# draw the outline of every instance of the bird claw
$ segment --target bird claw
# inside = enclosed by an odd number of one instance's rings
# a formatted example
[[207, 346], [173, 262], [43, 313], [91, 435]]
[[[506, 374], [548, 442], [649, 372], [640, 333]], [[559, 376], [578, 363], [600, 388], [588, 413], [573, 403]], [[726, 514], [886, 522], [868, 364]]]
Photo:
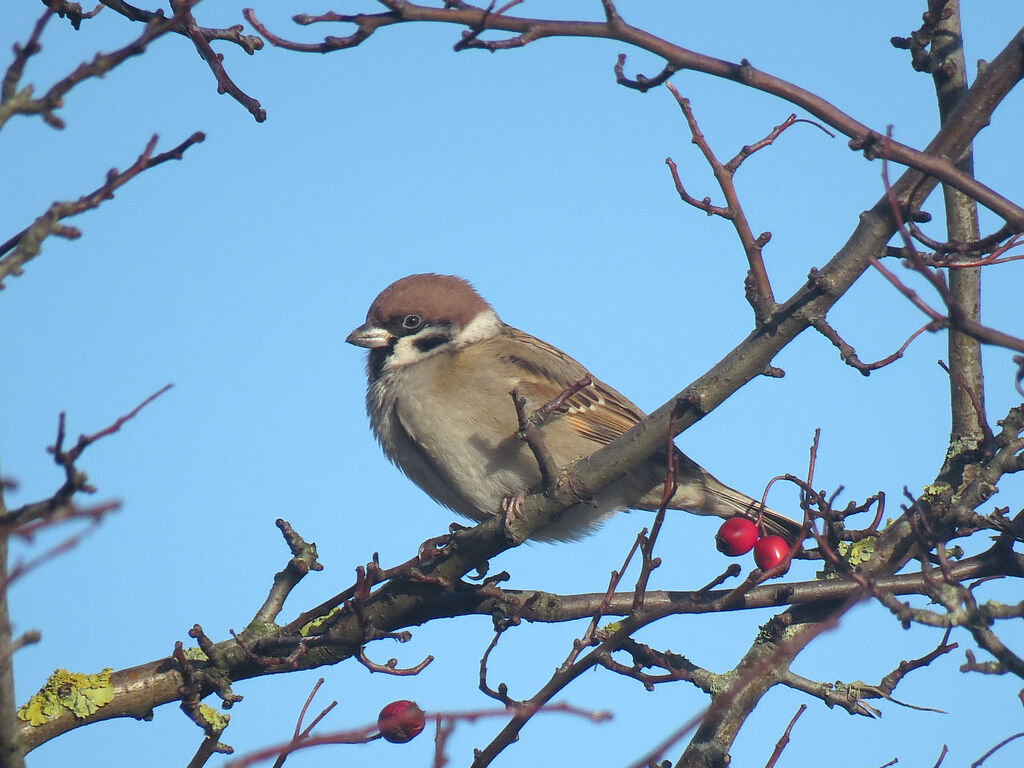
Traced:
[[514, 533], [513, 529], [521, 513], [522, 507], [528, 492], [523, 491], [518, 493], [503, 497], [500, 506], [500, 510], [506, 537], [515, 542], [520, 542], [521, 538]]
[[501, 511], [507, 524], [514, 522], [521, 512], [522, 506], [526, 497], [526, 492], [520, 492], [515, 494], [503, 497], [500, 505]]
[[443, 555], [450, 544], [452, 536], [450, 533], [425, 540], [419, 547], [417, 553], [417, 560], [420, 565], [430, 562]]

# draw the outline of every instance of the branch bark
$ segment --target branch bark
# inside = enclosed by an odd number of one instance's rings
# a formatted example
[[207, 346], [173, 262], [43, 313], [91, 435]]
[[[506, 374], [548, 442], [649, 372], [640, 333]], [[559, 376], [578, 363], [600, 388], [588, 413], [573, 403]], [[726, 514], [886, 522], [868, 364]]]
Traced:
[[[671, 71], [692, 70], [729, 80], [779, 97], [798, 106], [851, 139], [851, 148], [862, 150], [871, 158], [885, 157], [959, 189], [1006, 220], [1014, 232], [1024, 231], [1024, 210], [975, 179], [960, 172], [949, 158], [958, 159], [966, 146], [954, 152], [933, 144], [921, 152], [895, 141], [881, 147], [883, 134], [868, 127], [821, 97], [794, 84], [757, 69], [746, 60], [737, 63], [725, 61], [681, 47], [626, 23], [617, 13], [608, 15], [606, 22], [559, 21], [494, 14], [485, 9], [464, 6], [439, 8], [419, 5], [402, 0], [380, 0], [390, 11], [382, 14], [326, 14], [320, 17], [298, 17], [299, 24], [324, 21], [357, 23], [358, 33], [345, 38], [329, 37], [321, 44], [306, 45], [292, 43], [272, 34], [257, 18], [250, 7], [243, 11], [245, 18], [274, 45], [300, 51], [324, 53], [360, 45], [380, 28], [404, 22], [437, 22], [466, 26], [474, 37], [487, 29], [517, 33], [520, 45], [547, 37], [586, 37], [616, 40], [650, 52], [664, 59]], [[983, 81], [990, 100], [978, 99], [968, 111], [960, 110], [956, 113], [972, 136], [988, 123], [992, 110], [1022, 76], [1021, 58], [1024, 47], [1024, 28], [1016, 32], [1002, 53], [992, 63], [1000, 73], [998, 77], [980, 75], [975, 85]], [[494, 50], [511, 47], [506, 40], [493, 44]], [[925, 187], [930, 191], [934, 182]]]
[[[984, 386], [981, 345], [977, 339], [951, 328], [948, 337], [948, 350], [950, 369], [951, 437], [952, 457], [965, 450], [974, 450], [980, 446], [986, 433], [981, 421], [984, 417]], [[931, 56], [936, 65], [932, 75], [936, 92], [941, 124], [946, 125], [968, 89], [966, 67], [963, 45], [959, 0], [930, 0], [929, 9], [934, 14], [949, 15], [939, 21], [931, 47]], [[943, 193], [946, 218], [947, 240], [951, 242], [975, 242], [980, 238], [977, 205], [972, 199], [953, 187], [943, 184]], [[975, 267], [949, 270], [950, 297], [965, 316], [975, 322], [980, 322], [981, 300], [981, 268]], [[969, 147], [955, 165], [962, 173], [974, 176], [973, 149]], [[981, 406], [980, 412], [970, 397], [972, 390]], [[962, 254], [953, 257], [968, 261], [972, 255]]]

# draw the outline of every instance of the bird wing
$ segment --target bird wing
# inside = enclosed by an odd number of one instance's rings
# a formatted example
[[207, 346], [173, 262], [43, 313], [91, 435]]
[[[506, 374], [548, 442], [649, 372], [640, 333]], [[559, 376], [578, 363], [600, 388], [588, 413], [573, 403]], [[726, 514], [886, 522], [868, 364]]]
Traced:
[[553, 346], [520, 331], [509, 328], [512, 338], [520, 342], [507, 357], [505, 362], [516, 366], [519, 374], [517, 388], [535, 409], [557, 398], [582, 380], [590, 378], [590, 383], [564, 399], [562, 405], [565, 409], [562, 419], [583, 439], [602, 445], [608, 444], [639, 422], [645, 415], [642, 410], [614, 389], [595, 378], [578, 362]]

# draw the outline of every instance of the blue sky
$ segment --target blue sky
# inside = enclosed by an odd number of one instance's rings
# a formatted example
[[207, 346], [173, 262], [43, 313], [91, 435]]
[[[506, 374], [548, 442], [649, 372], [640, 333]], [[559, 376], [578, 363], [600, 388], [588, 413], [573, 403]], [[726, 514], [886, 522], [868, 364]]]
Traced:
[[[16, 656], [18, 697], [28, 698], [56, 666], [79, 671], [127, 667], [166, 655], [196, 621], [216, 640], [247, 623], [288, 554], [272, 521], [282, 516], [318, 545], [326, 571], [306, 578], [285, 609], [287, 615], [340, 591], [375, 550], [385, 565], [403, 561], [453, 518], [386, 463], [365, 425], [363, 353], [342, 343], [380, 289], [405, 273], [434, 271], [467, 276], [506, 321], [564, 349], [645, 408], [653, 409], [715, 363], [750, 331], [751, 311], [741, 297], [745, 263], [731, 226], [679, 203], [663, 161], [673, 156], [691, 193], [721, 199], [671, 96], [662, 88], [644, 95], [614, 85], [612, 65], [625, 49], [628, 73], [656, 74], [657, 60], [608, 41], [545, 40], [515, 51], [452, 53], [459, 29], [410, 25], [383, 30], [360, 48], [319, 57], [266, 49], [252, 57], [221, 44], [228, 73], [269, 112], [262, 126], [228, 96], [218, 96], [210, 72], [183, 37], [160, 39], [145, 55], [70, 92], [60, 133], [32, 118], [14, 117], [0, 134], [0, 240], [26, 226], [55, 199], [71, 199], [98, 186], [110, 166], [129, 166], [154, 132], [165, 150], [199, 129], [208, 137], [184, 158], [144, 173], [97, 210], [75, 219], [81, 241], [46, 240], [43, 253], [0, 293], [4, 359], [0, 371], [0, 470], [20, 483], [11, 505], [50, 495], [61, 479], [46, 453], [63, 409], [72, 435], [98, 430], [169, 381], [176, 386], [115, 436], [90, 448], [81, 463], [105, 499], [121, 499], [125, 507], [75, 550], [32, 573], [11, 589], [15, 632], [38, 627], [44, 638]], [[774, 474], [804, 472], [814, 428], [823, 429], [815, 483], [857, 500], [884, 489], [894, 511], [904, 487], [919, 491], [941, 464], [948, 432], [943, 337], [921, 337], [900, 363], [865, 378], [842, 364], [829, 342], [806, 333], [775, 360], [787, 376], [754, 381], [678, 439], [679, 446], [726, 482], [755, 495]], [[924, 146], [937, 123], [931, 84], [887, 40], [917, 27], [923, 4], [870, 1], [854, 12], [804, 0], [768, 10], [752, 5], [620, 2], [626, 20], [685, 47], [755, 65], [818, 93], [858, 119], [913, 146]], [[1021, 727], [1020, 680], [959, 675], [967, 633], [954, 633], [962, 648], [904, 681], [897, 699], [950, 712], [943, 716], [884, 704], [881, 721], [854, 718], [810, 700], [781, 764], [820, 763], [825, 738], [838, 765], [932, 764], [947, 742], [950, 764], [969, 762]], [[372, 675], [356, 664], [244, 682], [225, 739], [241, 752], [285, 739], [314, 680], [324, 675], [323, 701], [339, 700], [324, 729], [364, 725], [391, 699], [412, 698], [427, 710], [491, 708], [477, 688], [477, 661], [490, 639], [490, 620], [479, 616], [416, 628], [408, 645], [373, 644], [369, 657], [412, 665], [431, 653], [437, 660], [417, 679]], [[882, 191], [879, 167], [812, 127], [800, 124], [742, 166], [737, 184], [753, 228], [774, 233], [764, 256], [778, 296], [788, 296], [839, 248]], [[704, 706], [704, 696], [680, 683], [647, 695], [636, 682], [601, 672], [583, 676], [560, 699], [616, 714], [600, 727], [561, 715], [536, 718], [496, 765], [587, 763], [624, 766]], [[903, 631], [880, 606], [861, 606], [797, 660], [794, 670], [813, 679], [875, 682], [899, 662], [931, 651], [942, 635], [936, 630]], [[187, 763], [201, 735], [170, 705], [151, 722], [113, 721], [81, 729], [32, 753], [32, 767], [109, 765], [114, 753], [160, 768]], [[649, 515], [622, 514], [581, 544], [524, 546], [493, 561], [519, 587], [565, 592], [601, 591]], [[685, 71], [673, 77], [721, 157], [762, 136], [794, 110], [771, 97]], [[925, 321], [919, 311], [871, 274], [839, 302], [829, 318], [866, 360], [886, 356]], [[670, 618], [640, 637], [717, 671], [732, 666], [771, 613]], [[524, 626], [506, 634], [492, 658], [492, 681], [505, 680], [516, 698], [530, 697], [562, 660], [582, 626]], [[79, 31], [52, 20], [25, 75], [40, 90], [95, 53], [125, 44], [141, 31], [107, 9]], [[653, 588], [696, 589], [727, 565], [712, 545], [716, 522], [677, 513], [664, 527]], [[1017, 91], [999, 109], [977, 144], [977, 175], [1012, 199], [1024, 199], [1018, 148], [1024, 101]], [[804, 696], [773, 689], [742, 731], [733, 754], [736, 765], [762, 764]], [[1018, 2], [992, 0], [964, 11], [968, 61], [993, 57], [1023, 23]], [[433, 743], [423, 737], [405, 746], [330, 747], [288, 759], [297, 768], [324, 759], [428, 765]], [[1024, 269], [1019, 261], [987, 273], [984, 321], [1020, 335], [1019, 291]], [[989, 416], [999, 418], [1016, 401], [1009, 352], [986, 349]], [[342, 28], [294, 28], [290, 14], [324, 10], [289, 2], [256, 6], [257, 15], [284, 36], [313, 41]], [[495, 721], [459, 726], [449, 754], [461, 765], [501, 727]], [[27, 37], [41, 7], [25, 1], [5, 10], [1, 50]], [[516, 8], [527, 15], [600, 17], [600, 3], [532, 2]], [[241, 22], [240, 6], [206, 0], [196, 14], [207, 27]], [[994, 502], [1020, 509], [1020, 480], [1005, 482]], [[1024, 748], [1017, 741], [985, 766], [1019, 766]], [[776, 486], [769, 503], [782, 510], [795, 507], [793, 490]], [[20, 552], [27, 556], [65, 535], [61, 531]], [[1003, 636], [1021, 649], [1021, 622]], [[796, 566], [794, 578], [811, 578], [812, 566]]]

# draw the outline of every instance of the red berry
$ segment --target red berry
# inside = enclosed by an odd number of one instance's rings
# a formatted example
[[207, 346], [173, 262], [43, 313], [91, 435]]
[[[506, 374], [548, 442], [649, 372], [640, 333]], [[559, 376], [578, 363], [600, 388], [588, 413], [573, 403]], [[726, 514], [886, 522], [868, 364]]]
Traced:
[[408, 700], [399, 700], [387, 704], [381, 711], [378, 718], [377, 725], [384, 739], [393, 743], [406, 743], [416, 736], [424, 729], [425, 721], [425, 714], [416, 703]]
[[731, 557], [737, 557], [745, 554], [753, 548], [758, 538], [757, 526], [751, 521], [742, 517], [734, 517], [725, 521], [721, 526], [715, 537], [717, 549], [724, 554]]
[[758, 540], [754, 547], [754, 559], [757, 566], [763, 570], [767, 570], [776, 566], [789, 558], [790, 545], [783, 537], [776, 535], [769, 535]]

